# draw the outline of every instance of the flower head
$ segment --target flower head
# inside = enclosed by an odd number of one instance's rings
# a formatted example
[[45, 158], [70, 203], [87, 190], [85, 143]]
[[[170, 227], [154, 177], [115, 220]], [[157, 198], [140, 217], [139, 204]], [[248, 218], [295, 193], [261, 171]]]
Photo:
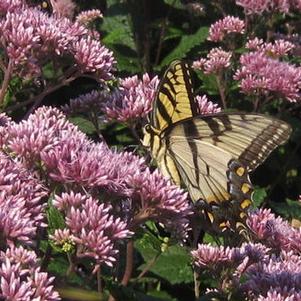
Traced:
[[243, 21], [236, 17], [230, 16], [226, 16], [226, 17], [220, 20], [219, 20], [210, 26], [208, 40], [210, 40], [216, 42], [223, 40], [225, 36], [226, 35], [230, 33], [238, 33], [243, 34], [245, 25], [244, 26], [244, 21]]
[[216, 104], [211, 101], [209, 101], [206, 95], [200, 96], [202, 95], [198, 95], [197, 97], [196, 95], [196, 102], [198, 103], [200, 114], [209, 114], [221, 112], [221, 108]]
[[103, 109], [106, 115], [109, 120], [117, 120], [121, 122], [130, 122], [140, 118], [144, 117], [151, 111], [153, 103], [159, 82], [157, 76], [151, 79], [148, 74], [144, 74], [142, 80], [139, 80], [137, 76], [130, 77], [125, 79], [121, 81], [119, 89], [114, 92], [112, 97], [104, 104]]
[[223, 265], [230, 262], [231, 260], [231, 253], [229, 248], [224, 248], [224, 246], [212, 246], [209, 244], [199, 244], [197, 250], [191, 252], [195, 264], [199, 267], [203, 268], [207, 267], [208, 268], [212, 268], [219, 265], [219, 264], [223, 264]]
[[1, 284], [0, 285], [0, 295], [7, 300], [44, 300], [55, 301], [60, 300], [58, 293], [54, 290], [52, 284], [55, 278], [49, 277], [47, 273], [41, 272], [37, 262], [37, 256], [33, 251], [29, 251], [21, 247], [13, 247], [7, 249], [6, 252], [1, 252], [0, 261], [1, 264], [0, 269]]
[[227, 52], [223, 50], [219, 47], [220, 48], [215, 48], [211, 49], [207, 56], [207, 59], [202, 58], [198, 60], [193, 63], [193, 68], [203, 70], [205, 74], [218, 73], [224, 69], [229, 67], [231, 63], [230, 61], [232, 56], [231, 52]]
[[[72, 239], [78, 246], [77, 256], [82, 257], [91, 257], [95, 259], [96, 263], [95, 269], [99, 268], [99, 264], [103, 262], [112, 267], [112, 265], [118, 252], [117, 245], [121, 239], [128, 238], [132, 234], [127, 228], [127, 224], [123, 222], [120, 218], [114, 218], [114, 216], [110, 214], [111, 207], [106, 205], [91, 197], [80, 194], [68, 194], [66, 193], [60, 196], [56, 196], [54, 204], [58, 209], [63, 210], [66, 216], [66, 225], [72, 235]], [[58, 240], [58, 232], [54, 237]]]
[[281, 97], [285, 98], [293, 103], [301, 98], [299, 92], [301, 85], [301, 67], [297, 67], [291, 64], [270, 58], [260, 51], [243, 54], [240, 58], [241, 68], [237, 70], [233, 79], [240, 80], [240, 86], [243, 93], [251, 94], [252, 93], [262, 93], [271, 92], [277, 94]]

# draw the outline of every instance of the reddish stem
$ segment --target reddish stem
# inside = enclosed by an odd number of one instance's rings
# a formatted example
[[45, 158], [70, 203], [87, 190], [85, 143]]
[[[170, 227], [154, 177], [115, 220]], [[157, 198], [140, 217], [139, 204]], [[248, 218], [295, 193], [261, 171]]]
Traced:
[[4, 76], [4, 77], [0, 92], [0, 106], [3, 103], [5, 95], [6, 95], [7, 88], [8, 88], [12, 73], [13, 67], [13, 63], [10, 59], [8, 65], [8, 66], [5, 71]]

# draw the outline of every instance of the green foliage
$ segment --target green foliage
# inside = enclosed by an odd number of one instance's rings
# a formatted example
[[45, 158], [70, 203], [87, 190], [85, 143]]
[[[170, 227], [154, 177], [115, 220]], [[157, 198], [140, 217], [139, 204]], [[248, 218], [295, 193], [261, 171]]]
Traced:
[[[149, 271], [172, 284], [189, 283], [193, 281], [193, 277], [189, 252], [182, 247], [178, 245], [169, 246], [165, 252], [161, 252], [161, 246], [156, 238], [149, 235], [145, 234], [142, 238], [137, 241], [135, 246], [141, 254], [146, 263], [154, 260], [155, 262]], [[146, 267], [144, 263], [138, 270], [142, 270]]]
[[159, 68], [162, 68], [167, 65], [172, 61], [176, 59], [184, 58], [189, 52], [191, 50], [195, 47], [198, 46], [203, 43], [206, 39], [208, 35], [208, 27], [200, 27], [194, 34], [188, 35], [183, 35], [180, 41], [176, 47], [166, 56], [164, 58], [160, 64]]

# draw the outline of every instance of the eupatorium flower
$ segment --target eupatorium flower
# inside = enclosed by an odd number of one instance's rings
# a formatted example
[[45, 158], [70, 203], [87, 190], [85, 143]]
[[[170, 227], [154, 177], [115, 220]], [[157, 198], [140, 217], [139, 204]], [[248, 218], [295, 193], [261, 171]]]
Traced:
[[231, 52], [227, 52], [223, 50], [219, 47], [220, 48], [213, 48], [208, 54], [206, 59], [202, 58], [198, 60], [193, 62], [193, 68], [203, 70], [205, 74], [217, 73], [230, 66], [230, 62], [232, 54]]
[[[47, 63], [54, 61], [58, 64], [58, 59], [63, 66], [68, 62], [73, 65], [78, 73], [89, 72], [94, 72], [100, 81], [106, 80], [110, 78], [112, 69], [115, 62], [111, 51], [104, 47], [99, 40], [93, 38], [93, 34], [84, 26], [78, 22], [74, 22], [57, 14], [48, 15], [36, 8], [28, 8], [25, 3], [22, 8], [8, 9], [0, 20], [0, 33], [6, 47], [5, 51], [13, 63], [13, 71], [23, 76], [30, 76], [42, 73], [41, 68]], [[69, 0], [52, 0], [56, 8], [63, 3], [70, 2]], [[68, 9], [64, 5], [64, 9]]]
[[35, 235], [38, 227], [45, 226], [43, 222], [45, 203], [43, 205], [42, 198], [47, 194], [47, 190], [35, 177], [19, 163], [2, 153], [0, 153], [0, 225], [2, 236], [6, 238], [8, 242], [13, 241], [21, 241], [30, 242]]
[[236, 0], [236, 4], [243, 7], [247, 15], [248, 14], [262, 14], [263, 12], [267, 12], [274, 11], [284, 13], [289, 13], [290, 10], [292, 10], [296, 8], [298, 9], [298, 5], [293, 1], [285, 0]]
[[127, 122], [129, 123], [137, 119], [145, 117], [151, 110], [159, 82], [157, 76], [151, 79], [148, 74], [144, 74], [141, 81], [137, 76], [131, 77], [121, 80], [119, 89], [114, 92], [112, 96], [103, 107], [103, 110], [109, 120], [117, 120], [121, 122]]
[[155, 220], [161, 222], [173, 232], [181, 236], [185, 236], [188, 225], [188, 217], [192, 212], [186, 193], [175, 185], [171, 183], [171, 181], [163, 176], [158, 170], [151, 172], [148, 168], [141, 172], [136, 172], [136, 174], [128, 178], [128, 184], [133, 190], [132, 198], [134, 199], [134, 205], [140, 210], [139, 218], [142, 218], [138, 222], [142, 223], [149, 219]]
[[38, 109], [25, 120], [21, 121], [19, 124], [11, 123], [6, 129], [9, 136], [7, 142], [9, 149], [19, 156], [28, 164], [34, 163], [40, 160], [41, 152], [50, 148], [56, 145], [65, 137], [71, 137], [78, 140], [85, 140], [86, 136], [82, 133], [71, 123], [70, 123], [60, 111], [54, 108], [43, 107]]
[[79, 14], [76, 17], [77, 22], [78, 22], [84, 25], [87, 25], [92, 22], [96, 19], [98, 18], [102, 18], [103, 16], [100, 10], [96, 9], [91, 9], [93, 10], [83, 11]]
[[109, 97], [108, 93], [105, 91], [100, 91], [94, 90], [90, 92], [82, 95], [81, 95], [76, 98], [72, 99], [70, 99], [70, 103], [69, 105], [65, 105], [62, 109], [66, 114], [83, 113], [91, 114], [91, 113], [95, 114], [100, 113], [102, 104], [106, 102]]
[[123, 222], [120, 218], [114, 218], [114, 216], [110, 214], [111, 207], [102, 203], [95, 199], [86, 195], [79, 194], [71, 194], [65, 193], [60, 196], [55, 196], [54, 205], [65, 213], [66, 217], [66, 225], [72, 234], [72, 238], [78, 247], [77, 256], [82, 257], [91, 257], [95, 259], [96, 263], [94, 272], [98, 269], [100, 264], [103, 262], [110, 266], [112, 266], [118, 251], [117, 246], [120, 240], [127, 238], [133, 234], [127, 228], [127, 224]]
[[217, 113], [221, 111], [221, 108], [216, 104], [211, 101], [209, 101], [206, 95], [200, 96], [202, 95], [198, 95], [197, 97], [196, 95], [196, 101], [198, 105], [200, 113], [201, 114], [208, 114]]
[[272, 92], [292, 102], [294, 102], [300, 99], [301, 75], [301, 67], [297, 67], [291, 64], [270, 58], [260, 51], [244, 54], [240, 58], [241, 67], [237, 71], [233, 79], [240, 80], [240, 85], [242, 92], [247, 94]]
[[50, 0], [51, 5], [52, 7], [53, 13], [61, 17], [65, 17], [71, 19], [73, 18], [74, 12], [76, 8], [76, 4], [71, 0]]
[[[258, 264], [252, 266], [247, 270], [246, 275], [247, 280], [241, 287], [242, 290], [253, 296], [252, 300], [259, 300], [253, 297], [261, 295], [261, 298], [270, 296], [277, 292], [282, 298], [286, 298], [290, 296], [301, 296], [301, 260], [300, 256], [293, 255], [293, 253], [289, 253], [282, 251], [279, 256], [272, 255], [268, 261], [262, 262], [258, 262]], [[299, 298], [296, 299], [292, 298], [291, 300], [299, 300]], [[262, 300], [270, 300], [268, 299], [259, 299]]]
[[219, 265], [220, 263], [225, 264], [230, 262], [231, 260], [231, 253], [229, 248], [225, 248], [224, 246], [219, 246], [219, 247], [203, 244], [199, 244], [197, 250], [191, 252], [194, 262], [198, 267], [202, 268]]
[[219, 20], [210, 26], [208, 40], [210, 40], [216, 42], [223, 40], [226, 34], [233, 33], [238, 33], [243, 34], [245, 25], [244, 26], [244, 21], [243, 21], [236, 17], [230, 16], [226, 16], [226, 17], [220, 20]]
[[98, 42], [100, 41], [95, 40], [88, 36], [89, 37], [84, 37], [74, 44], [74, 57], [81, 70], [84, 72], [94, 72], [98, 74], [99, 78], [107, 80], [112, 76], [111, 71], [112, 67], [115, 62], [111, 51], [110, 51], [105, 47]]
[[255, 236], [256, 240], [263, 243], [271, 248], [276, 251], [282, 250], [289, 251], [300, 252], [301, 232], [300, 230], [292, 227], [288, 222], [284, 220], [280, 217], [276, 217], [270, 210], [266, 209], [261, 209], [256, 211], [248, 216], [247, 223], [248, 226]]
[[262, 39], [258, 39], [256, 36], [256, 38], [249, 40], [246, 44], [246, 48], [251, 49], [249, 50], [254, 50], [265, 53], [268, 56], [275, 57], [279, 57], [287, 55], [291, 50], [295, 48], [295, 45], [291, 42], [280, 39], [279, 40], [275, 40], [274, 43], [264, 43]]
[[51, 301], [60, 300], [58, 293], [54, 290], [52, 284], [55, 278], [49, 277], [47, 273], [41, 272], [37, 262], [37, 256], [33, 251], [29, 251], [21, 247], [13, 247], [7, 249], [6, 252], [1, 252], [0, 259], [1, 266], [0, 267], [0, 275], [1, 279], [0, 288], [0, 296], [6, 300], [44, 300]]

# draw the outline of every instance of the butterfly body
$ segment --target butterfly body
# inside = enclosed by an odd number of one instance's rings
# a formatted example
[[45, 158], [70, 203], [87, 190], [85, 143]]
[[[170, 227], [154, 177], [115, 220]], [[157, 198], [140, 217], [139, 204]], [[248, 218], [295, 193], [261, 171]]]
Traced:
[[186, 187], [193, 202], [201, 202], [214, 220], [219, 220], [219, 224], [228, 219], [227, 215], [242, 215], [252, 202], [252, 194], [253, 190], [248, 173], [253, 170], [267, 158], [271, 151], [288, 139], [291, 129], [288, 124], [280, 120], [263, 115], [253, 113], [229, 112], [202, 115], [193, 96], [189, 67], [181, 61], [175, 61], [170, 66], [161, 81], [151, 115], [149, 124], [145, 128], [144, 145], [149, 147], [152, 156], [156, 161], [159, 168], [165, 176], [171, 178], [174, 183]]

